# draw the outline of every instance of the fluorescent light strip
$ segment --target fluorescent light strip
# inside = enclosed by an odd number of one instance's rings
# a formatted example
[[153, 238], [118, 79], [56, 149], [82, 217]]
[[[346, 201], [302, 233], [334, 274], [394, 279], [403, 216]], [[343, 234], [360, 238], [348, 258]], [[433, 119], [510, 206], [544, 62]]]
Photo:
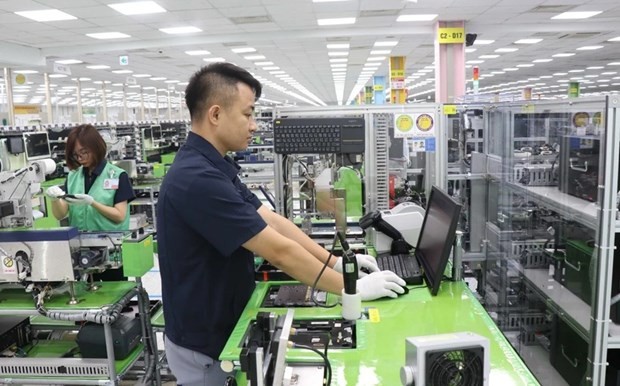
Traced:
[[247, 55], [249, 56], [244, 56], [244, 59], [252, 61], [255, 60], [263, 60], [267, 58], [263, 55]]
[[86, 66], [86, 68], [96, 70], [104, 69], [108, 69], [111, 67], [107, 65], [89, 65], [91, 66]]

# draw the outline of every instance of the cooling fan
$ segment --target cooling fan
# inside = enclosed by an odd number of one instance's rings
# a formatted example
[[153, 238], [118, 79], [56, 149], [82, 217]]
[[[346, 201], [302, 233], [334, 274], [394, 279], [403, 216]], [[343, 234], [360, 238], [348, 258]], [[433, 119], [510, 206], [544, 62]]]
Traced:
[[488, 386], [490, 366], [489, 359], [489, 343], [488, 339], [469, 332], [414, 337], [406, 339], [406, 363], [401, 369], [401, 381], [404, 386]]

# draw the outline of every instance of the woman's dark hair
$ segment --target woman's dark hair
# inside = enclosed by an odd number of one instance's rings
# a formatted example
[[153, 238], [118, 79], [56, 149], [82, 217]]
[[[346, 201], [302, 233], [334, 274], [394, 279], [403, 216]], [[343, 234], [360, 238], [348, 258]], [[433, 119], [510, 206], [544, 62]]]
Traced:
[[94, 164], [97, 165], [105, 158], [107, 150], [106, 143], [95, 127], [89, 124], [84, 124], [76, 127], [71, 130], [68, 136], [66, 145], [65, 156], [66, 162], [69, 169], [72, 170], [79, 168], [80, 165], [78, 161], [74, 156], [76, 146], [78, 141], [84, 148], [87, 149]]
[[223, 62], [217, 62], [204, 67], [192, 75], [186, 88], [185, 93], [185, 100], [193, 122], [199, 122], [203, 117], [206, 112], [212, 105], [217, 104], [225, 108], [230, 106], [238, 92], [237, 83], [244, 83], [254, 90], [255, 100], [260, 97], [262, 89], [261, 83], [256, 79], [246, 70], [231, 63]]

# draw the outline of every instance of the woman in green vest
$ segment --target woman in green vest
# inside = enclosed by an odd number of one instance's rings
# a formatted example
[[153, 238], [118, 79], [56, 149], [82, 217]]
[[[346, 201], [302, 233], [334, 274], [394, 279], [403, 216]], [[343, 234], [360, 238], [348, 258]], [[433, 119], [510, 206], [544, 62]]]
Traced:
[[69, 133], [66, 145], [66, 163], [70, 171], [63, 190], [59, 185], [48, 188], [45, 193], [52, 201], [52, 213], [59, 220], [68, 217], [69, 225], [76, 227], [82, 231], [123, 231], [129, 229], [129, 215], [128, 202], [135, 198], [127, 172], [105, 160], [107, 149], [105, 142], [95, 127], [89, 124], [85, 124], [76, 127]]

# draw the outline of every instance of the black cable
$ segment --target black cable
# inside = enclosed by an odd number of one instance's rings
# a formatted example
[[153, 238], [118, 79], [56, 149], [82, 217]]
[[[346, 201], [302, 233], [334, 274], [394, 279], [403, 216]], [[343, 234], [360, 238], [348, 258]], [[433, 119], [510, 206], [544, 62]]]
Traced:
[[314, 348], [309, 346], [294, 344], [293, 348], [300, 348], [308, 350], [313, 352], [317, 354], [323, 359], [325, 367], [327, 368], [327, 372], [328, 374], [324, 384], [327, 386], [331, 386], [332, 372], [331, 365], [326, 355]]
[[[321, 305], [316, 299], [316, 287], [320, 278], [327, 267], [330, 260], [333, 255], [333, 251], [334, 251], [337, 239], [337, 233], [336, 233], [333, 240], [331, 249], [329, 255], [324, 264], [322, 268], [316, 278], [311, 288], [311, 299], [317, 307], [326, 308], [332, 308], [339, 304], [338, 300], [334, 304], [328, 305], [329, 304]], [[327, 302], [327, 294], [326, 296], [326, 304]]]

